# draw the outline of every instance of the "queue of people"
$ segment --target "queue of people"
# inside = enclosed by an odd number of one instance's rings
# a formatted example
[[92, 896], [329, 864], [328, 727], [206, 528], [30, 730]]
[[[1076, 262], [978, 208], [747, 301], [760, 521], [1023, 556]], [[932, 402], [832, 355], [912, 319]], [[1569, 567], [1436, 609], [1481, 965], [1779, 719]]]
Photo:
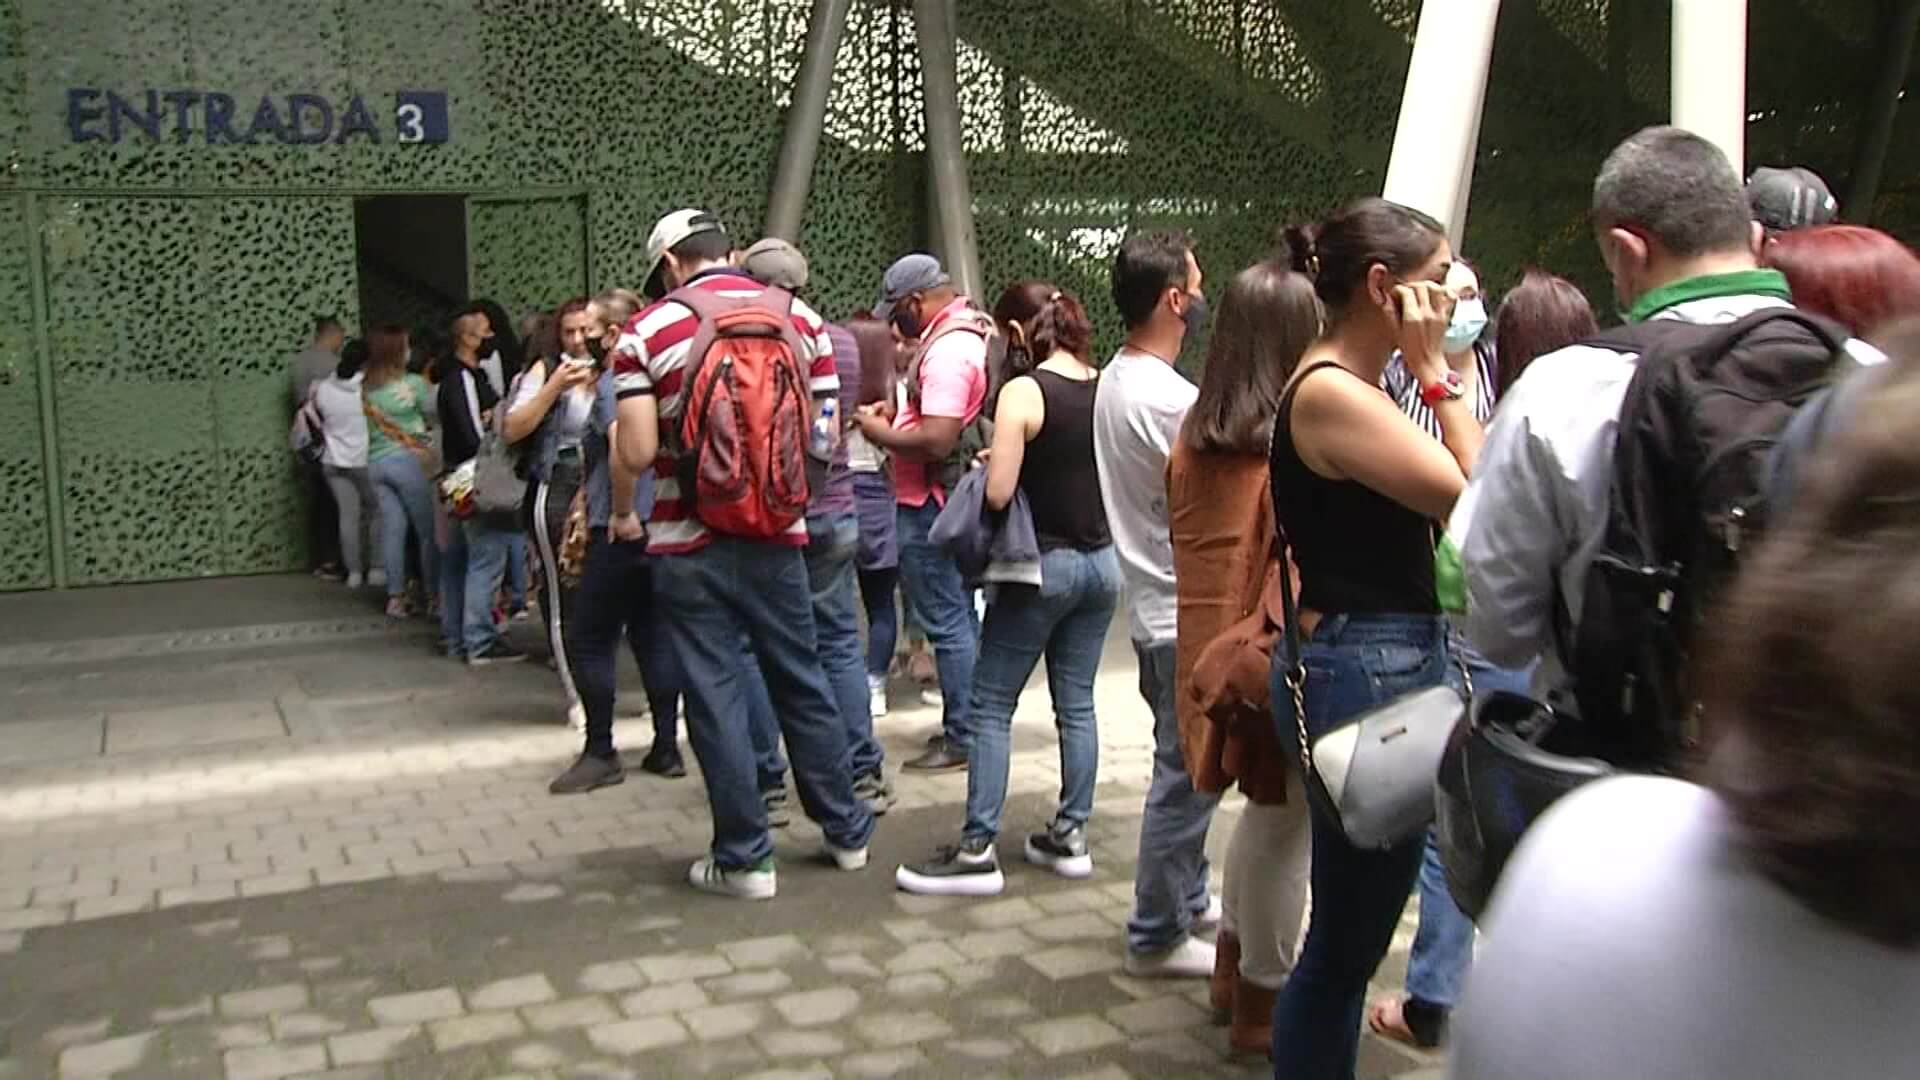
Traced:
[[[313, 378], [309, 401], [349, 585], [385, 585], [394, 617], [437, 611], [444, 648], [475, 666], [522, 656], [500, 633], [514, 606], [513, 544], [530, 539], [562, 709], [585, 734], [582, 752], [549, 790], [582, 795], [626, 778], [614, 737], [615, 658], [624, 636], [641, 671], [654, 729], [642, 771], [681, 777], [680, 711], [713, 817], [713, 844], [686, 872], [694, 889], [754, 901], [779, 893], [773, 831], [788, 820], [787, 773], [831, 867], [857, 874], [895, 793], [874, 721], [887, 715], [903, 611], [924, 630], [938, 677], [941, 728], [901, 769], [968, 772], [963, 819], [893, 871], [897, 889], [940, 896], [997, 896], [1013, 882], [1000, 857], [1016, 700], [1043, 660], [1059, 743], [1061, 791], [1018, 848], [1039, 872], [1088, 878], [1101, 737], [1093, 685], [1122, 603], [1153, 748], [1124, 954], [1130, 976], [1210, 980], [1210, 999], [1236, 1051], [1271, 1057], [1277, 1078], [1351, 1080], [1363, 1030], [1422, 1049], [1453, 1043], [1459, 1077], [1799, 1075], [1777, 1063], [1842, 1060], [1867, 1073], [1920, 1050], [1902, 1026], [1873, 1024], [1888, 999], [1908, 1003], [1920, 898], [1910, 879], [1920, 744], [1905, 705], [1899, 581], [1911, 576], [1912, 457], [1901, 448], [1920, 339], [1889, 324], [1920, 311], [1920, 257], [1881, 232], [1833, 223], [1832, 197], [1811, 173], [1763, 170], [1746, 186], [1712, 145], [1676, 128], [1647, 128], [1615, 149], [1594, 184], [1595, 233], [1629, 325], [1605, 332], [1576, 285], [1537, 268], [1496, 299], [1430, 215], [1374, 197], [1284, 231], [1272, 254], [1230, 276], [1211, 318], [1194, 241], [1171, 231], [1127, 236], [1113, 260], [1110, 297], [1127, 331], [1123, 347], [1099, 364], [1086, 300], [1048, 281], [1015, 281], [985, 310], [927, 253], [908, 253], [878, 275], [876, 304], [834, 324], [811, 305], [808, 260], [785, 240], [740, 247], [721, 220], [695, 208], [668, 214], [651, 231], [640, 289], [564, 301], [519, 342], [483, 303], [455, 315], [435, 389], [408, 371], [406, 334], [385, 326]], [[1498, 702], [1525, 703], [1593, 759], [1634, 777], [1602, 781], [1515, 826], [1526, 833], [1489, 911], [1462, 899], [1458, 844], [1428, 817], [1380, 842], [1358, 837], [1325, 760], [1374, 717], [1439, 686], [1455, 689], [1456, 743]], [[1697, 541], [1660, 565], [1662, 631], [1609, 670], [1595, 660], [1629, 604], [1608, 593], [1641, 486], [1662, 492], [1664, 512], [1710, 518], [1711, 553]], [[1810, 435], [1781, 435], [1806, 395], [1649, 424], [1645, 411], [1714, 380], [1816, 361], [1839, 391]], [[1661, 440], [1678, 423], [1699, 443], [1744, 423], [1742, 478], [1691, 479]], [[1366, 994], [1413, 894], [1420, 916], [1403, 990], [1368, 1002]], [[1223, 792], [1245, 795], [1216, 896], [1205, 844]], [[1740, 1040], [1716, 1028], [1705, 986], [1750, 986]], [[1602, 681], [1620, 667], [1644, 690], [1684, 667], [1660, 711]], [[487, 506], [496, 458], [525, 486], [511, 514]], [[1791, 500], [1761, 478], [1776, 442], [1799, 478]], [[1817, 949], [1847, 968], [1803, 983], [1789, 963]], [[1588, 1057], [1544, 1053], [1577, 1014]], [[1863, 625], [1871, 590], [1890, 605], [1891, 636]], [[1667, 641], [1702, 665], [1658, 667]], [[1181, 369], [1205, 331], [1197, 386]]]

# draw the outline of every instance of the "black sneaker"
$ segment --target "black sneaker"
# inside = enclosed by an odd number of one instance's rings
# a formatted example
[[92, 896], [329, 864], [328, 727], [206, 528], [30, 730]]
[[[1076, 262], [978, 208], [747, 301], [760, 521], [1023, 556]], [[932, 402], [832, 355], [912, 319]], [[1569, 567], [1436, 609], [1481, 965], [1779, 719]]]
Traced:
[[790, 825], [792, 817], [786, 789], [783, 787], [762, 793], [769, 828], [784, 828]]
[[993, 843], [985, 838], [967, 838], [958, 844], [940, 847], [926, 860], [897, 867], [895, 880], [897, 887], [907, 892], [926, 895], [982, 896], [998, 895], [1004, 888], [1004, 877], [998, 865]]
[[488, 666], [492, 664], [527, 660], [527, 654], [511, 645], [503, 639], [497, 639], [483, 650], [468, 655], [466, 661], [470, 667]]
[[549, 785], [549, 793], [559, 795], [586, 793], [599, 788], [623, 783], [624, 769], [617, 755], [609, 758], [583, 753], [572, 765]]
[[883, 815], [897, 802], [897, 796], [881, 770], [876, 770], [855, 780], [853, 790], [856, 798], [867, 803], [872, 813], [877, 816]]
[[1092, 875], [1093, 865], [1082, 826], [1054, 822], [1047, 831], [1032, 834], [1027, 839], [1024, 852], [1027, 862], [1046, 867], [1064, 877], [1078, 879]]
[[665, 778], [672, 779], [682, 778], [687, 775], [683, 757], [676, 746], [662, 746], [656, 744], [643, 759], [639, 766], [642, 771]]
[[951, 742], [943, 738], [936, 744], [931, 746], [921, 754], [905, 762], [903, 768], [915, 771], [949, 771], [967, 768], [968, 756], [965, 751], [955, 748]]

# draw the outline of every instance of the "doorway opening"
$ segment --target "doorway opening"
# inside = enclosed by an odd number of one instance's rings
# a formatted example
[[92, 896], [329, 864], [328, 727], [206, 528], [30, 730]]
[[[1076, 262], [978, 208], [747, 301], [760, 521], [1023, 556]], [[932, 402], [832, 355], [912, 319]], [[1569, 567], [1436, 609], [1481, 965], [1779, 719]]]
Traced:
[[468, 277], [465, 198], [457, 195], [394, 195], [357, 198], [355, 202], [356, 250], [360, 321], [363, 330], [390, 321], [415, 331], [434, 326], [467, 299]]

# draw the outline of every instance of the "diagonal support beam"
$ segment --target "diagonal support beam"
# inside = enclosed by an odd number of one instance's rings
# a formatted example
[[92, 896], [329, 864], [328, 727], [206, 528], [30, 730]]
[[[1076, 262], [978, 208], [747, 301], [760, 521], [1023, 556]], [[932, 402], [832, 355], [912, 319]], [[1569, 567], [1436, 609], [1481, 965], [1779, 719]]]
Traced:
[[922, 68], [928, 164], [931, 181], [937, 251], [960, 292], [981, 302], [983, 283], [978, 257], [967, 163], [963, 148], [957, 72], [957, 44], [953, 0], [914, 0], [913, 9]]
[[1447, 224], [1452, 242], [1458, 246], [1470, 182], [1500, 0], [1461, 0], [1455, 3], [1424, 3], [1419, 17], [1383, 192], [1383, 197], [1425, 212]]
[[1726, 155], [1737, 175], [1745, 177], [1746, 71], [1748, 0], [1672, 0], [1672, 123], [1710, 141]]
[[1897, 0], [1888, 4], [1881, 64], [1863, 114], [1855, 157], [1841, 211], [1848, 220], [1861, 223], [1871, 222], [1899, 103], [1899, 94], [1911, 62], [1917, 30], [1920, 30], [1920, 0]]
[[787, 114], [768, 203], [765, 235], [798, 242], [824, 125], [836, 56], [847, 22], [851, 0], [814, 0], [803, 59]]

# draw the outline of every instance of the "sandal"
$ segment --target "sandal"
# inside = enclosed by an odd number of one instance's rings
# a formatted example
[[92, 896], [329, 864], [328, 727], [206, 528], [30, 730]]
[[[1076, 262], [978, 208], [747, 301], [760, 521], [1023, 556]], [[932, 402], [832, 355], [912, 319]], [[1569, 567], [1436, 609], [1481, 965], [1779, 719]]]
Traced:
[[1407, 997], [1396, 995], [1375, 1000], [1367, 1010], [1367, 1026], [1377, 1036], [1420, 1050], [1433, 1050], [1440, 1045], [1440, 1028], [1444, 1028], [1444, 1011], [1433, 1024], [1415, 1024], [1408, 1015], [1410, 1006], [1421, 1005], [1430, 1010], [1439, 1008], [1426, 1003], [1417, 1003]]

